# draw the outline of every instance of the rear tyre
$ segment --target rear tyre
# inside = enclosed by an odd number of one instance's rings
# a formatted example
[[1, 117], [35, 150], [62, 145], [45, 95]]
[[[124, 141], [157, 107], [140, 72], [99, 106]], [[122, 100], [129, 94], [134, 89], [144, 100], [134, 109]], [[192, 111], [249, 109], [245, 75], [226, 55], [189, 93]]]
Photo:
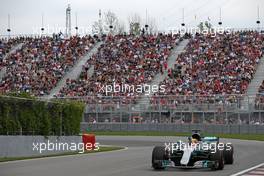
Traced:
[[232, 144], [231, 143], [230, 148], [225, 147], [224, 154], [225, 164], [233, 164], [234, 160], [234, 148]]
[[164, 158], [165, 152], [165, 148], [161, 146], [158, 146], [154, 147], [152, 154], [152, 166], [155, 170], [159, 170], [166, 169], [162, 166], [162, 162], [160, 161], [164, 160], [165, 156]]
[[211, 154], [211, 161], [214, 161], [215, 163], [216, 164], [212, 165], [211, 169], [214, 170], [223, 170], [224, 166], [224, 154], [222, 150], [217, 150], [216, 152]]

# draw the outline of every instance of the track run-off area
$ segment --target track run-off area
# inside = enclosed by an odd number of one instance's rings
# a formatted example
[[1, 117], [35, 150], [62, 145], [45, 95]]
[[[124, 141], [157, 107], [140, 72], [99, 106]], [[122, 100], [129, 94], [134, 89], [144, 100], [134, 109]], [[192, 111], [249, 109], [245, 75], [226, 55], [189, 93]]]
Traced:
[[97, 136], [97, 141], [102, 145], [106, 145], [125, 146], [123, 150], [107, 152], [78, 155], [44, 158], [6, 162], [0, 163], [0, 176], [45, 176], [49, 175], [56, 176], [133, 176], [137, 175], [141, 176], [173, 176], [177, 175], [184, 176], [211, 176], [215, 175], [220, 176], [241, 175], [245, 174], [243, 171], [249, 172], [251, 168], [264, 163], [264, 142], [256, 141], [229, 139], [220, 139], [220, 142], [230, 142], [234, 145], [235, 157], [235, 161], [233, 165], [225, 165], [224, 169], [220, 171], [212, 171], [209, 169], [167, 169], [163, 171], [154, 171], [151, 167], [151, 158], [152, 150], [155, 145], [164, 145], [165, 142], [175, 142], [179, 140], [187, 141], [187, 137], [160, 137], [138, 136]]

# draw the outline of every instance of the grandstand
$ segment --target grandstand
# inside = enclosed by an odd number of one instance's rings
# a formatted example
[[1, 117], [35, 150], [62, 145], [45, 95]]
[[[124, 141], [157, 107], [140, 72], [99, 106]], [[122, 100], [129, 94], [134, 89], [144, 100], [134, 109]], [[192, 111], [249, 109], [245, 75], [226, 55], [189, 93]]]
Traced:
[[[264, 63], [263, 59], [264, 35], [261, 30], [231, 30], [217, 33], [213, 30], [206, 33], [202, 31], [194, 33], [183, 33], [179, 31], [172, 33], [151, 32], [146, 29], [124, 33], [114, 33], [112, 24], [106, 34], [100, 33], [93, 35], [78, 35], [76, 30], [76, 36], [69, 32], [65, 36], [61, 33], [50, 35], [2, 38], [0, 42], [0, 94], [21, 93], [27, 93], [41, 99], [47, 100], [56, 99], [69, 99], [80, 100], [86, 103], [84, 121], [93, 123], [106, 122], [113, 123], [117, 122], [144, 123], [191, 123], [222, 124], [264, 124]], [[117, 91], [114, 86], [109, 90], [109, 85], [120, 86], [124, 84], [130, 86], [127, 92], [122, 90]], [[149, 85], [148, 89], [137, 91], [137, 85]], [[149, 91], [150, 87], [154, 87], [155, 91]]]
[[[97, 36], [86, 36], [82, 37], [74, 36], [68, 39], [63, 39], [56, 35], [52, 37], [30, 38], [15, 38], [8, 41], [1, 41], [1, 70], [5, 69], [5, 73], [1, 80], [0, 89], [2, 94], [12, 92], [27, 92], [36, 96], [41, 97], [71, 99], [80, 99], [87, 104], [85, 116], [85, 120], [89, 122], [123, 122], [158, 123], [252, 123], [258, 124], [263, 122], [263, 84], [259, 89], [259, 93], [255, 95], [254, 104], [247, 104], [250, 109], [244, 110], [244, 105], [250, 97], [245, 94], [250, 84], [255, 84], [252, 81], [257, 70], [263, 68], [258, 66], [262, 57], [264, 35], [255, 31], [244, 31], [230, 34], [219, 34], [214, 37], [209, 35], [197, 34], [190, 36], [184, 36], [168, 34], [146, 35], [114, 35], [104, 36], [99, 39]], [[134, 85], [151, 83], [155, 82], [166, 87], [164, 92], [153, 93], [149, 95], [135, 92], [112, 92], [108, 94], [99, 91], [102, 85], [110, 84], [114, 81], [118, 84], [124, 83]], [[172, 52], [180, 47], [183, 41], [187, 42], [185, 48], [176, 55]], [[90, 51], [100, 41], [95, 51], [89, 55]], [[79, 71], [72, 69], [78, 64]], [[79, 60], [83, 60], [86, 55], [86, 60], [80, 64]], [[68, 77], [76, 72], [75, 77]], [[58, 84], [61, 79], [63, 83]]]
[[[61, 40], [57, 35], [53, 37], [28, 38], [24, 41], [22, 47], [13, 53], [6, 57], [1, 60], [1, 65], [6, 68], [6, 73], [3, 77], [1, 81], [0, 87], [0, 91], [5, 93], [14, 91], [21, 92], [28, 92], [36, 96], [41, 96], [49, 94], [51, 90], [70, 68], [73, 67], [77, 60], [85, 54], [95, 42], [94, 38], [88, 36], [80, 37], [76, 36], [65, 40]], [[14, 40], [18, 42], [20, 41]]]

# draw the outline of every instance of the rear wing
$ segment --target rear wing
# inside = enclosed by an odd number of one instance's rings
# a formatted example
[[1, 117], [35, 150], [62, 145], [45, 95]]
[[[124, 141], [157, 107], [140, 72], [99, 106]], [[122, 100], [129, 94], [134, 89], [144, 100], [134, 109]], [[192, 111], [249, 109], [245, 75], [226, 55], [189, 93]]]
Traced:
[[219, 142], [219, 137], [211, 136], [209, 137], [204, 137], [203, 136], [202, 141], [207, 142]]

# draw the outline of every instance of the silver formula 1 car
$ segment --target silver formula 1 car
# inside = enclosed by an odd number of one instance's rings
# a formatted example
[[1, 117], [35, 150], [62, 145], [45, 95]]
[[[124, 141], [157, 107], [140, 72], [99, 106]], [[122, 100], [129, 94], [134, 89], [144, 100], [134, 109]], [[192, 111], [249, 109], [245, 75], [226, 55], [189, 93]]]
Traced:
[[234, 160], [234, 146], [230, 143], [220, 143], [218, 137], [211, 136], [205, 137], [201, 137], [199, 130], [193, 130], [191, 137], [188, 137], [187, 143], [183, 143], [182, 141], [178, 141], [169, 145], [167, 143], [163, 146], [155, 146], [152, 153], [152, 166], [155, 170], [159, 170], [164, 169], [169, 167], [176, 168], [209, 168], [213, 170], [222, 170], [225, 164], [233, 164]]

